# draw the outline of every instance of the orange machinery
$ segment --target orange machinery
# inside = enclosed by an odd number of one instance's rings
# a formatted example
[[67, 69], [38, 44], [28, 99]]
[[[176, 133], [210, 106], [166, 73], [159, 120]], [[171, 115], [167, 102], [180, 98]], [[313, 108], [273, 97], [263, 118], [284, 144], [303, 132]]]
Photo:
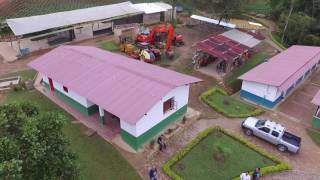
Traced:
[[[180, 35], [174, 36], [174, 29], [172, 25], [173, 24], [163, 24], [153, 27], [149, 34], [139, 34], [136, 39], [137, 42], [148, 42], [154, 45], [156, 33], [166, 33], [167, 35], [166, 46], [164, 47], [168, 50], [170, 50], [173, 41], [175, 45], [176, 43], [177, 42], [183, 42], [182, 38], [183, 39], [182, 35]], [[182, 43], [178, 43], [180, 44]]]

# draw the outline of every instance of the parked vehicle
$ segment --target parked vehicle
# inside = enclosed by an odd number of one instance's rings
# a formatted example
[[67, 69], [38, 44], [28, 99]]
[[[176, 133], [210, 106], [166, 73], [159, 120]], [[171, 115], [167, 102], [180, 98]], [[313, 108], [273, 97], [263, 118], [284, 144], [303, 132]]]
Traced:
[[242, 127], [246, 135], [250, 136], [254, 135], [271, 143], [277, 146], [278, 150], [282, 152], [289, 151], [295, 153], [299, 152], [300, 147], [301, 143], [301, 138], [291, 133], [286, 131], [285, 127], [273, 121], [254, 118], [255, 117], [250, 117], [243, 121], [242, 123]]

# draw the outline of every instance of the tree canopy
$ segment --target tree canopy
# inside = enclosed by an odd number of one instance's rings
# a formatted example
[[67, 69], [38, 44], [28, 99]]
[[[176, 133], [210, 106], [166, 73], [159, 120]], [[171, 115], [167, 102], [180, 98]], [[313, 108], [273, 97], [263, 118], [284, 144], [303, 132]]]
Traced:
[[[320, 0], [317, 5], [317, 1], [293, 0], [270, 0], [270, 5], [273, 10], [272, 13], [272, 18], [277, 22], [279, 29], [280, 36], [284, 36], [284, 43], [291, 45], [295, 44], [316, 45], [320, 45]], [[292, 7], [292, 14], [290, 14], [290, 10]], [[285, 27], [287, 23], [287, 27]]]
[[76, 179], [78, 176], [78, 167], [75, 162], [76, 158], [75, 154], [69, 151], [68, 147], [69, 143], [62, 132], [62, 128], [65, 122], [65, 118], [61, 114], [55, 113], [39, 114], [38, 108], [30, 104], [9, 104], [7, 105], [0, 106], [0, 179], [8, 180], [31, 179]]

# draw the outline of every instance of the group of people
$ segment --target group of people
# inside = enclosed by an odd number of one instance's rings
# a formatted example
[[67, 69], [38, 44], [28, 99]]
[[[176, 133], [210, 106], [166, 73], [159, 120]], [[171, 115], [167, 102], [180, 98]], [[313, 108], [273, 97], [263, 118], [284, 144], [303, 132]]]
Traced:
[[252, 175], [252, 179], [251, 176], [249, 173], [250, 172], [243, 172], [240, 176], [240, 180], [259, 180], [261, 176], [260, 169], [261, 168], [256, 168], [253, 173]]

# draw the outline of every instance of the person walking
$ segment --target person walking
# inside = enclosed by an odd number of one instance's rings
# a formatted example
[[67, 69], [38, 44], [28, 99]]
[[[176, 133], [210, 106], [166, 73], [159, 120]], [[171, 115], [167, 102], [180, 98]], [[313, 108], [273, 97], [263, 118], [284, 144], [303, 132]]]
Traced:
[[255, 180], [259, 180], [261, 176], [260, 168], [255, 168], [254, 172], [253, 173], [253, 178], [251, 179]]
[[165, 150], [167, 146], [166, 145], [164, 138], [164, 136], [162, 135], [160, 136], [159, 136], [157, 141], [159, 145], [160, 151], [161, 151]]
[[157, 180], [157, 168], [154, 166], [152, 166], [149, 170], [149, 179], [152, 180]]

